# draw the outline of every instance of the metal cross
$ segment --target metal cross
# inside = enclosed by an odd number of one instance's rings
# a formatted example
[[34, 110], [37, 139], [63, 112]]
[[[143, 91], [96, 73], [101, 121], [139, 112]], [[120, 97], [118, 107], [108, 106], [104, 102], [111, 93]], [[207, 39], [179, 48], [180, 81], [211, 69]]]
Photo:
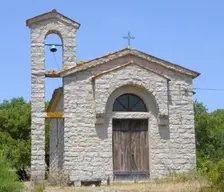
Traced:
[[131, 39], [135, 39], [135, 37], [131, 37], [130, 31], [129, 33], [128, 31], [128, 36], [122, 38], [127, 39], [128, 39], [128, 47], [130, 47], [131, 41], [130, 43]]

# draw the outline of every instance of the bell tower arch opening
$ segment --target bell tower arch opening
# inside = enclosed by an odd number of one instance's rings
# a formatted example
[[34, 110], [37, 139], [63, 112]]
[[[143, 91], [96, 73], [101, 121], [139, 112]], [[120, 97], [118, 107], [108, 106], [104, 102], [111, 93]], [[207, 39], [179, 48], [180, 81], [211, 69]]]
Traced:
[[[63, 137], [63, 119], [47, 118], [45, 121], [45, 163], [47, 167], [48, 177], [52, 166], [60, 166], [60, 163], [58, 159], [59, 153], [59, 149], [62, 149]], [[63, 44], [62, 40], [61, 35], [56, 32], [55, 33], [51, 31], [46, 36], [44, 42], [44, 64], [45, 70], [55, 72], [63, 70]], [[45, 77], [45, 98], [46, 112], [58, 112], [62, 113], [63, 111], [61, 107], [55, 108], [53, 111], [51, 106], [50, 101], [54, 99], [53, 96], [56, 90], [60, 89], [62, 86], [62, 78], [59, 77], [55, 78], [49, 77]], [[51, 138], [50, 135], [54, 135]], [[62, 141], [59, 141], [59, 137], [60, 139]], [[46, 114], [49, 116], [49, 113]], [[61, 104], [56, 104], [59, 105]]]
[[[63, 44], [62, 39], [59, 34], [53, 33], [49, 33], [51, 34], [47, 34], [44, 43], [44, 61], [45, 69], [48, 71], [52, 71], [52, 73], [62, 70], [63, 70]], [[47, 103], [51, 100], [54, 90], [60, 87], [62, 87], [62, 80], [60, 77], [56, 78], [46, 77], [45, 80], [45, 102], [47, 102]]]
[[51, 34], [47, 34], [45, 40], [44, 45], [45, 45], [44, 49], [45, 53], [45, 69], [48, 70], [53, 70], [58, 71], [63, 69], [63, 44], [62, 39], [59, 34], [53, 33], [49, 33]]

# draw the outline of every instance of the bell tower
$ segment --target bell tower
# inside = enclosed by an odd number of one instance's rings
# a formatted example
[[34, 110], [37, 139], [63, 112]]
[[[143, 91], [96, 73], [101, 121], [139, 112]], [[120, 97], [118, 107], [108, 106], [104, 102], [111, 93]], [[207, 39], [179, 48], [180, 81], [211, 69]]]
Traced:
[[59, 13], [54, 9], [54, 10], [32, 18], [27, 20], [26, 24], [31, 30], [31, 71], [32, 75], [31, 82], [32, 83], [31, 90], [31, 119], [32, 117], [31, 126], [31, 179], [34, 183], [39, 184], [44, 183], [45, 167], [45, 118], [47, 118], [47, 115], [45, 111], [45, 77], [50, 77], [49, 72], [45, 69], [44, 46], [45, 39], [48, 34], [58, 34], [62, 41], [63, 53], [63, 67], [64, 69], [68, 67], [76, 65], [76, 32], [79, 28], [80, 24], [74, 21]]

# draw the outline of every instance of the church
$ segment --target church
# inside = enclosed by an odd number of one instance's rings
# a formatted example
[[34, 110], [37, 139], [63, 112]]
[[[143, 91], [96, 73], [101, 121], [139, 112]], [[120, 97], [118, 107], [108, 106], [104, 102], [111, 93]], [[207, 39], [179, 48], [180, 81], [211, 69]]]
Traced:
[[[61, 14], [55, 10], [48, 12], [27, 20], [26, 24], [31, 30], [31, 66], [32, 80], [31, 105], [32, 127], [31, 136], [32, 140], [31, 155], [31, 179], [36, 183], [43, 183], [45, 173], [45, 120], [50, 119], [50, 161], [49, 174], [56, 174], [58, 178], [66, 178], [77, 187], [86, 182], [112, 182], [118, 180], [143, 180], [163, 177], [172, 172], [186, 172], [196, 168], [195, 132], [194, 126], [193, 91], [192, 84], [194, 78], [199, 77], [199, 73], [148, 54], [130, 47], [119, 50], [88, 61], [76, 62], [76, 33], [80, 26], [79, 23]], [[63, 54], [63, 70], [57, 71], [44, 69], [44, 40], [48, 34], [58, 34], [62, 40]], [[45, 110], [45, 78], [62, 78], [63, 86], [56, 89], [52, 96], [49, 106]]]

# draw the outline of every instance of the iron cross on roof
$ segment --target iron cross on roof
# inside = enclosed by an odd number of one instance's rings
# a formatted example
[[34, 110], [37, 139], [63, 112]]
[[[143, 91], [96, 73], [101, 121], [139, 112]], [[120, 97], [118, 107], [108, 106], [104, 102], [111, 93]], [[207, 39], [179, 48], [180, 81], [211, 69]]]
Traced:
[[129, 33], [128, 31], [128, 36], [122, 38], [127, 39], [128, 39], [128, 47], [130, 47], [131, 41], [130, 43], [131, 39], [135, 39], [135, 37], [131, 37], [130, 31]]

